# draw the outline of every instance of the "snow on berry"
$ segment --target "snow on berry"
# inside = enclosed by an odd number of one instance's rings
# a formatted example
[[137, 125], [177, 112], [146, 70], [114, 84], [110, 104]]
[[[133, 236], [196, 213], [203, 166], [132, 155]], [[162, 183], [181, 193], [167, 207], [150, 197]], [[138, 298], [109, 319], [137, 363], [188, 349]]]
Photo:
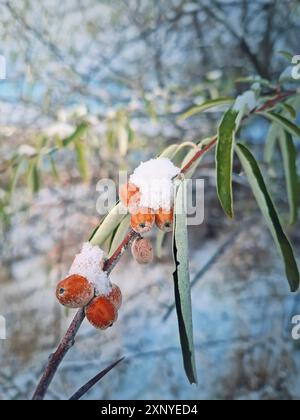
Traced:
[[69, 276], [75, 274], [80, 275], [86, 278], [90, 283], [94, 285], [96, 295], [108, 295], [110, 292], [112, 287], [106, 272], [103, 271], [103, 265], [105, 254], [103, 250], [97, 246], [94, 246], [87, 242], [83, 244], [81, 252], [75, 256], [75, 258], [69, 272]]
[[156, 159], [152, 159], [146, 162], [141, 163], [139, 167], [135, 169], [134, 173], [130, 176], [130, 182], [139, 188], [141, 195], [140, 206], [142, 207], [149, 208], [155, 211], [159, 210], [161, 208], [168, 210], [172, 208], [174, 200], [174, 193], [173, 178], [179, 174], [180, 170], [167, 158], [158, 158]]

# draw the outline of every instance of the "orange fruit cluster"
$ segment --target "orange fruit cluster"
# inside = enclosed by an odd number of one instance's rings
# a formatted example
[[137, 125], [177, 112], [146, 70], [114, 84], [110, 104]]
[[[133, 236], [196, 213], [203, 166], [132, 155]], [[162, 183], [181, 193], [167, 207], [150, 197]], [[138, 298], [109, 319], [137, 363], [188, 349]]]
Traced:
[[120, 199], [123, 204], [129, 211], [131, 215], [131, 225], [132, 229], [138, 233], [143, 234], [150, 231], [153, 227], [155, 223], [159, 229], [166, 232], [172, 231], [173, 227], [174, 213], [173, 209], [170, 210], [160, 209], [156, 212], [149, 208], [141, 207], [140, 204], [140, 199], [141, 197], [139, 188], [133, 184], [129, 182], [129, 183], [122, 185], [119, 192]]
[[56, 297], [63, 306], [70, 308], [85, 308], [85, 313], [88, 320], [94, 327], [103, 330], [109, 327], [117, 320], [118, 312], [121, 306], [122, 300], [122, 294], [120, 289], [116, 284], [112, 284], [112, 288], [108, 295], [100, 295], [95, 297], [95, 290], [93, 285], [85, 277], [78, 275], [72, 275], [58, 283], [56, 290]]

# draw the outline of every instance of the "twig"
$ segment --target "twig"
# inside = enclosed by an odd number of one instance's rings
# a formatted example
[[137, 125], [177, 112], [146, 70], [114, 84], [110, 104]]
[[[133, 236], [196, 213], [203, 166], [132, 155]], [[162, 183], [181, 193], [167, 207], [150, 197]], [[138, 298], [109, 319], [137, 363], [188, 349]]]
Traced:
[[266, 110], [271, 108], [279, 102], [284, 99], [295, 94], [297, 92], [293, 91], [287, 91], [285, 92], [280, 92], [273, 98], [266, 102], [260, 107], [254, 110], [254, 113], [258, 113]]
[[185, 174], [198, 159], [208, 151], [214, 147], [217, 141], [217, 136], [214, 136], [211, 140], [208, 145], [206, 145], [203, 149], [199, 150], [189, 162], [182, 168], [181, 173], [181, 174]]
[[132, 230], [130, 230], [127, 234], [123, 241], [110, 258], [105, 262], [104, 267], [104, 271], [105, 271], [109, 274], [110, 274], [122, 256], [123, 254], [133, 241], [140, 236], [139, 234]]
[[69, 400], [78, 400], [80, 399], [94, 386], [109, 372], [122, 361], [126, 358], [124, 357], [123, 357], [118, 360], [103, 370], [101, 372], [91, 379], [77, 391], [73, 394]]
[[[47, 366], [39, 383], [33, 397], [33, 400], [42, 400], [46, 393], [60, 364], [67, 353], [74, 343], [75, 337], [84, 319], [84, 309], [80, 309], [76, 314], [66, 334], [59, 345], [55, 353], [51, 356]], [[107, 260], [104, 269], [109, 273], [111, 272], [123, 254], [137, 234], [132, 230], [130, 230], [119, 247], [110, 259]], [[181, 175], [188, 171], [193, 164], [204, 154], [215, 146], [217, 142], [217, 136], [214, 136], [208, 144], [202, 149], [196, 152], [194, 156], [181, 171]], [[257, 113], [272, 107], [283, 99], [293, 95], [297, 92], [294, 91], [290, 91], [286, 92], [280, 92], [273, 98], [260, 107], [254, 110], [252, 113]]]
[[45, 369], [42, 377], [36, 389], [32, 399], [35, 400], [43, 400], [49, 386], [52, 381], [55, 374], [61, 362], [70, 349], [74, 344], [75, 337], [85, 317], [84, 309], [80, 309], [76, 314], [66, 334], [59, 345], [56, 351], [50, 356], [49, 361]]

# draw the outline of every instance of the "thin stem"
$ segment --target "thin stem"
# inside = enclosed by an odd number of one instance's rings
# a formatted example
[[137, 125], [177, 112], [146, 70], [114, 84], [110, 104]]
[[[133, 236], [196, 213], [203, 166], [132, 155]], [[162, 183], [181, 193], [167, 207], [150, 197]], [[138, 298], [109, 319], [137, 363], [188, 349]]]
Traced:
[[85, 317], [84, 309], [80, 309], [76, 314], [66, 334], [60, 343], [56, 351], [50, 357], [41, 379], [36, 389], [32, 399], [35, 400], [43, 400], [46, 393], [55, 375], [60, 364], [74, 343], [75, 337]]

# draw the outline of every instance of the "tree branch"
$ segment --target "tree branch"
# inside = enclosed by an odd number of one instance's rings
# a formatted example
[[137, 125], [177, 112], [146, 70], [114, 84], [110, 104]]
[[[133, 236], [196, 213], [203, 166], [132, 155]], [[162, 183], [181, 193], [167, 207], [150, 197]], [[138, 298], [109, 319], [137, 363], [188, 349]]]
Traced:
[[[75, 316], [66, 334], [59, 345], [55, 353], [51, 356], [40, 381], [33, 396], [33, 400], [42, 400], [44, 397], [55, 375], [60, 364], [67, 353], [74, 343], [76, 335], [85, 317], [84, 309], [80, 309]], [[104, 266], [104, 269], [109, 275], [125, 251], [134, 239], [139, 236], [138, 234], [131, 229], [126, 236], [121, 244], [112, 256], [112, 257], [107, 260]], [[265, 110], [271, 108], [279, 102], [286, 98], [295, 94], [295, 91], [288, 91], [286, 92], [280, 92], [273, 98], [260, 107], [256, 108], [252, 113], [257, 113]], [[194, 156], [181, 171], [181, 174], [186, 173], [191, 166], [204, 154], [215, 146], [217, 142], [217, 136], [213, 136], [208, 144], [202, 149], [196, 152]]]

